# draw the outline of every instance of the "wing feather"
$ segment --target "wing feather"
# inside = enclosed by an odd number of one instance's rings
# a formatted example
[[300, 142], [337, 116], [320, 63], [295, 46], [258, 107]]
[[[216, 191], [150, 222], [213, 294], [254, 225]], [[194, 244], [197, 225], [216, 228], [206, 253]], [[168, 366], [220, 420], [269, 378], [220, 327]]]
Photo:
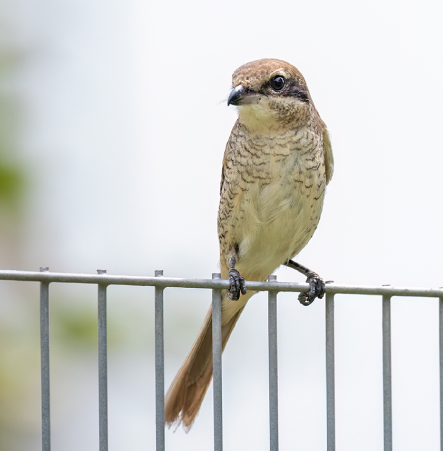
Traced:
[[332, 178], [334, 170], [334, 159], [329, 134], [326, 126], [323, 130], [323, 134], [324, 156], [325, 160], [326, 180], [326, 184], [328, 184]]

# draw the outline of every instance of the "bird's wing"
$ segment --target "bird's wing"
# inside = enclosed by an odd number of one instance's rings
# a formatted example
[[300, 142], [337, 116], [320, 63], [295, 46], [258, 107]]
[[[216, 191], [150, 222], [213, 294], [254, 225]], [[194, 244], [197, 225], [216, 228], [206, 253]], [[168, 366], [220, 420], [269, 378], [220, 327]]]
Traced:
[[325, 160], [326, 180], [327, 185], [332, 178], [334, 170], [334, 159], [329, 134], [326, 126], [323, 130], [323, 134], [324, 156]]
[[220, 251], [222, 255], [227, 258], [232, 248], [238, 245], [240, 237], [237, 236], [238, 231], [238, 227], [233, 227], [232, 220], [233, 212], [238, 209], [242, 194], [244, 182], [241, 177], [240, 168], [236, 163], [238, 150], [237, 133], [238, 121], [234, 126], [229, 139], [227, 143], [224, 155], [220, 188], [220, 201], [218, 215], [218, 231], [220, 243]]
[[229, 187], [232, 183], [237, 184], [235, 178], [238, 171], [233, 170], [235, 156], [234, 155], [236, 151], [235, 147], [237, 135], [238, 123], [238, 119], [232, 130], [226, 146], [223, 159], [221, 179], [220, 186], [220, 196], [221, 200], [226, 194], [226, 191], [228, 191]]

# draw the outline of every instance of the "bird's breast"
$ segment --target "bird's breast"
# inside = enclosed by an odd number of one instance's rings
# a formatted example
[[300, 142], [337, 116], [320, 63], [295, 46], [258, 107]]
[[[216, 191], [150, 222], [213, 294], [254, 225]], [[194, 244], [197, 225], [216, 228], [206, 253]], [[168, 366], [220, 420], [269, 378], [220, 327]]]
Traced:
[[319, 138], [309, 130], [300, 130], [275, 137], [249, 139], [244, 144], [243, 151], [238, 153], [236, 166], [240, 173], [241, 193], [238, 200], [236, 217], [242, 218], [236, 224], [238, 234], [239, 252], [239, 268], [241, 273], [243, 265], [248, 273], [253, 272], [254, 279], [266, 277], [280, 265], [300, 252], [312, 236], [318, 224], [322, 208], [325, 184], [323, 157]]

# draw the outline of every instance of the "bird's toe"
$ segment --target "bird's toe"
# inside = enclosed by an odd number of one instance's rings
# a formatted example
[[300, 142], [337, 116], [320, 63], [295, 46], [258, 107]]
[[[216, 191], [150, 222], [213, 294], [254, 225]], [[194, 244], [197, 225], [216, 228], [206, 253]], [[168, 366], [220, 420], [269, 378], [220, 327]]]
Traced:
[[232, 268], [229, 270], [229, 274], [230, 288], [226, 291], [230, 299], [235, 301], [238, 300], [241, 294], [246, 294], [246, 287], [244, 278], [242, 277], [236, 269]]
[[317, 297], [320, 299], [324, 296], [326, 288], [325, 283], [321, 277], [317, 273], [313, 273], [308, 276], [307, 281], [311, 287], [307, 293], [300, 293], [298, 297], [299, 301], [302, 305], [307, 306], [311, 304]]

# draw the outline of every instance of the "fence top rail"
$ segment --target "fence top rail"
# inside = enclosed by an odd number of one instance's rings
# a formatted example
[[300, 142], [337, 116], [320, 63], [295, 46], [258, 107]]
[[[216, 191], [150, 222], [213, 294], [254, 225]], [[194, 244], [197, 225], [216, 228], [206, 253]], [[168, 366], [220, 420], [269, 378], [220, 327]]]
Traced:
[[[218, 279], [195, 279], [159, 277], [130, 276], [101, 274], [75, 274], [71, 273], [41, 272], [6, 270], [0, 270], [0, 280], [68, 283], [82, 283], [106, 285], [120, 285], [153, 286], [161, 288], [173, 287], [190, 288], [225, 289], [229, 287], [229, 281]], [[421, 288], [384, 286], [362, 286], [340, 285], [332, 283], [327, 283], [326, 292], [330, 294], [353, 294], [399, 296], [434, 297], [443, 297], [443, 287], [437, 288]], [[281, 282], [275, 281], [265, 282], [247, 281], [246, 285], [249, 290], [256, 291], [300, 292], [309, 289], [308, 283]]]

